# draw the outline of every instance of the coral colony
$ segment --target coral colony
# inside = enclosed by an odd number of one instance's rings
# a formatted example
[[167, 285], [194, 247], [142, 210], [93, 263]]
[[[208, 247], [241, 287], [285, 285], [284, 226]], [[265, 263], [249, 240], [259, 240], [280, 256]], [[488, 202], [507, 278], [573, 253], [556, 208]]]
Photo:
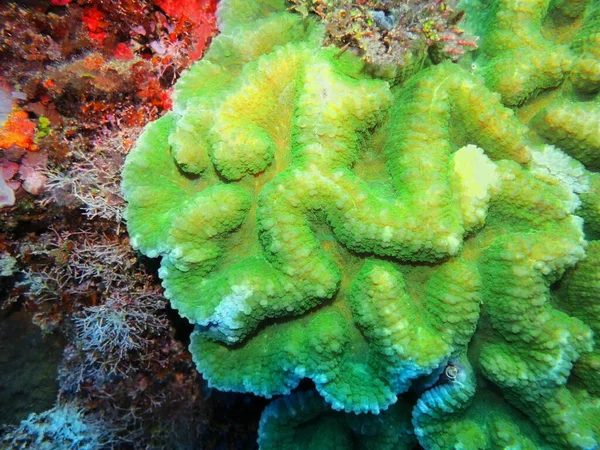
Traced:
[[1, 9], [7, 31], [28, 33], [32, 43], [8, 50], [8, 32], [1, 43], [18, 69], [4, 69], [5, 92], [0, 98], [2, 165], [3, 244], [0, 248], [0, 280], [9, 290], [4, 309], [24, 311], [47, 332], [62, 333], [66, 343], [58, 371], [59, 394], [56, 404], [6, 428], [1, 442], [9, 448], [203, 448], [432, 450], [465, 449], [591, 450], [600, 448], [600, 75], [600, 0], [221, 0], [218, 6], [209, 1], [129, 0], [112, 9], [108, 0], [52, 0], [50, 6], [27, 9], [13, 5]]
[[[427, 42], [405, 49], [402, 67], [369, 54], [371, 37], [350, 39], [341, 48], [323, 43], [344, 43], [336, 18], [363, 17], [374, 7], [392, 24], [365, 25], [388, 30], [387, 37], [409, 16], [390, 2], [355, 2], [294, 2], [291, 13], [285, 1], [223, 1], [218, 12], [220, 33], [209, 50], [175, 85], [173, 111], [147, 126], [125, 163], [122, 187], [128, 204], [126, 219], [133, 246], [149, 257], [161, 256], [160, 276], [169, 302], [195, 326], [190, 349], [199, 372], [216, 389], [279, 397], [262, 414], [259, 442], [262, 448], [330, 448], [332, 435], [338, 448], [352, 448], [352, 438], [366, 448], [409, 448], [417, 441], [426, 449], [473, 448], [597, 448], [600, 437], [597, 356], [594, 350], [600, 280], [593, 229], [598, 225], [597, 166], [599, 131], [597, 93], [600, 88], [600, 4], [596, 2], [525, 2], [495, 1], [490, 9], [475, 1], [464, 3], [465, 15], [478, 38], [478, 51], [457, 65], [440, 50], [432, 62]], [[444, 2], [414, 2], [430, 12], [440, 40], [447, 36], [440, 13], [450, 7]], [[313, 380], [315, 391], [290, 393], [304, 377]], [[417, 392], [416, 403], [407, 403], [402, 393]]]
[[[5, 351], [22, 352], [19, 346], [30, 338], [22, 332], [0, 344], [0, 426], [0, 448], [17, 449], [185, 448], [192, 441], [207, 449], [211, 441], [228, 442], [239, 426], [212, 418], [207, 432], [211, 409], [208, 394], [182, 341], [176, 338], [165, 300], [151, 268], [144, 267], [131, 247], [122, 218], [124, 203], [120, 189], [120, 174], [125, 154], [132, 147], [144, 124], [161, 116], [170, 106], [169, 89], [185, 68], [204, 51], [215, 31], [215, 2], [197, 2], [194, 17], [169, 2], [137, 0], [115, 2], [96, 0], [71, 2], [54, 0], [0, 4], [0, 165], [2, 176], [0, 183], [0, 273], [1, 295], [0, 330], [13, 328], [12, 317], [25, 315], [45, 332], [47, 347], [59, 347], [58, 359], [40, 368], [26, 366], [10, 372]], [[48, 372], [50, 387], [35, 384], [40, 377], [34, 371]], [[31, 399], [41, 391], [49, 391], [52, 396], [36, 403]], [[48, 351], [42, 347], [38, 359], [49, 361]], [[21, 412], [9, 415], [8, 409]]]

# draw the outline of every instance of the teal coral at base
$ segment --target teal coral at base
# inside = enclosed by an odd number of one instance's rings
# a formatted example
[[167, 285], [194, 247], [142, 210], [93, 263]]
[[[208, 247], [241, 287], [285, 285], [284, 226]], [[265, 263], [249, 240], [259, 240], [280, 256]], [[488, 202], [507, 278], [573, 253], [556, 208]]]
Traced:
[[303, 449], [342, 450], [351, 448], [369, 450], [411, 450], [417, 442], [412, 429], [409, 405], [399, 402], [378, 414], [355, 415], [332, 411], [324, 400], [313, 391], [295, 393], [273, 401], [264, 411], [261, 420], [259, 434], [259, 445], [262, 450], [299, 450]]
[[[172, 306], [195, 326], [189, 347], [197, 367], [212, 388], [278, 398], [264, 411], [259, 440], [262, 449], [410, 448], [415, 439], [426, 449], [595, 449], [600, 445], [600, 358], [598, 354], [600, 194], [598, 167], [600, 159], [600, 71], [598, 1], [464, 1], [465, 25], [480, 37], [479, 48], [458, 63], [429, 61], [409, 79], [378, 79], [358, 54], [322, 45], [325, 32], [319, 20], [288, 11], [283, 0], [258, 1], [222, 0], [218, 13], [221, 32], [204, 58], [184, 73], [175, 88], [173, 112], [148, 125], [124, 164], [122, 189], [128, 203], [126, 216], [133, 246], [148, 257], [161, 257], [160, 277]], [[291, 393], [307, 377], [314, 385], [314, 391]]]

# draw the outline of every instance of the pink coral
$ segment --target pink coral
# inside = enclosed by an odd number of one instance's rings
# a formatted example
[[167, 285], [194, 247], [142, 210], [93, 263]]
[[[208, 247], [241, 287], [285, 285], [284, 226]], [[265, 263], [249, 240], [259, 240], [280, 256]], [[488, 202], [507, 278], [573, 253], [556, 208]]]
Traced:
[[14, 150], [6, 153], [4, 158], [0, 160], [0, 208], [14, 205], [16, 199], [15, 193], [21, 186], [27, 192], [33, 195], [38, 195], [43, 192], [47, 179], [43, 172], [45, 172], [48, 158], [46, 154], [18, 151]]
[[3, 178], [0, 178], [0, 208], [14, 205], [15, 201], [15, 196], [14, 192], [6, 182]]

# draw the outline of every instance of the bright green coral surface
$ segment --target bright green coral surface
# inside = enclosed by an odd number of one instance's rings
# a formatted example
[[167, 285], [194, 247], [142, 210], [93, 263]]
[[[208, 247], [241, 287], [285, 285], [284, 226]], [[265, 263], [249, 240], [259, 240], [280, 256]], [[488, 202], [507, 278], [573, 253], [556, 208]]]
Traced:
[[357, 54], [322, 45], [324, 30], [316, 19], [288, 11], [285, 0], [222, 0], [219, 9], [219, 34], [205, 57], [184, 74], [175, 86], [174, 110], [148, 126], [125, 162], [122, 188], [129, 205], [126, 213], [132, 245], [148, 257], [162, 256], [159, 274], [172, 305], [195, 326], [190, 347], [197, 367], [213, 388], [271, 396], [290, 393], [304, 377], [313, 380], [317, 393], [292, 394], [276, 401], [262, 416], [260, 448], [410, 448], [413, 437], [426, 449], [594, 449], [600, 446], [600, 358], [595, 337], [600, 331], [600, 178], [594, 171], [600, 167], [600, 2], [579, 0], [464, 0], [466, 26], [480, 37], [479, 49], [458, 63], [427, 64], [408, 80], [375, 79]]

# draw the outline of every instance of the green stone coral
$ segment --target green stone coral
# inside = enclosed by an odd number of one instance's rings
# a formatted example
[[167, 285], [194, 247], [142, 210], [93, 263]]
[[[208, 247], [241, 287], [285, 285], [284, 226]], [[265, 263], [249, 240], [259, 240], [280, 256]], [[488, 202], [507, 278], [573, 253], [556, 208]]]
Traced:
[[[150, 257], [162, 256], [160, 275], [171, 304], [196, 327], [189, 346], [198, 369], [214, 388], [271, 396], [290, 393], [304, 377], [312, 379], [318, 392], [278, 400], [263, 416], [260, 443], [265, 448], [326, 448], [297, 430], [334, 434], [330, 448], [347, 448], [347, 433], [365, 429], [364, 438], [385, 435], [387, 416], [411, 414], [415, 436], [426, 449], [467, 448], [596, 448], [600, 439], [598, 355], [594, 347], [598, 246], [586, 243], [600, 230], [600, 183], [596, 169], [600, 128], [589, 127], [598, 114], [597, 97], [600, 82], [595, 71], [598, 2], [566, 1], [526, 3], [496, 0], [488, 11], [477, 1], [467, 2], [467, 16], [480, 30], [482, 48], [460, 66], [449, 62], [430, 66], [398, 85], [374, 77], [357, 55], [321, 45], [325, 34], [318, 21], [287, 11], [285, 1], [222, 0], [219, 11], [220, 31], [206, 56], [177, 81], [173, 111], [147, 127], [125, 163], [122, 189], [128, 202], [127, 217], [132, 245]], [[415, 406], [397, 398], [412, 387], [420, 394]], [[404, 425], [398, 427], [396, 449], [409, 442]], [[348, 418], [332, 409], [369, 414]], [[323, 417], [323, 429], [313, 425], [316, 416]]]

